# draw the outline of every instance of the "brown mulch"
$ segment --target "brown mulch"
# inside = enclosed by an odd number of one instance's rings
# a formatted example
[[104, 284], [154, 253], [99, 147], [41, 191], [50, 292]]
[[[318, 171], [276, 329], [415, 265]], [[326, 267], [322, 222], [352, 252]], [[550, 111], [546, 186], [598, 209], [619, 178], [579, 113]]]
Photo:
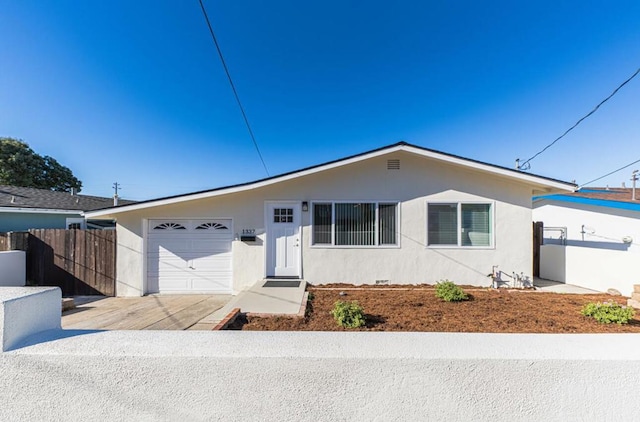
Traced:
[[310, 287], [309, 291], [313, 294], [313, 300], [309, 302], [306, 318], [274, 317], [245, 317], [237, 321], [233, 329], [275, 331], [346, 331], [337, 325], [330, 313], [335, 302], [339, 300], [356, 301], [364, 308], [367, 324], [359, 331], [400, 331], [455, 332], [528, 333], [605, 333], [640, 332], [640, 310], [628, 325], [602, 324], [580, 314], [581, 308], [588, 302], [615, 301], [626, 306], [626, 298], [607, 295], [586, 295], [546, 293], [530, 291], [488, 289], [469, 291], [471, 300], [457, 303], [445, 302], [435, 297], [434, 291], [425, 289], [403, 290], [382, 290], [378, 288], [351, 290], [345, 290], [346, 296], [339, 296], [340, 290], [334, 290]]

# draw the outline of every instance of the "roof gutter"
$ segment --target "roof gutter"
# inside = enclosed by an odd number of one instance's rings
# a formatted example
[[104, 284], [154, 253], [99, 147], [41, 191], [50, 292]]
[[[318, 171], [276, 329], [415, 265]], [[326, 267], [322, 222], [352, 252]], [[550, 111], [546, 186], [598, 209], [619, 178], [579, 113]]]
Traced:
[[0, 207], [0, 213], [29, 213], [52, 214], [75, 214], [82, 215], [84, 211], [82, 210], [72, 210], [50, 209], [34, 208], [12, 207]]

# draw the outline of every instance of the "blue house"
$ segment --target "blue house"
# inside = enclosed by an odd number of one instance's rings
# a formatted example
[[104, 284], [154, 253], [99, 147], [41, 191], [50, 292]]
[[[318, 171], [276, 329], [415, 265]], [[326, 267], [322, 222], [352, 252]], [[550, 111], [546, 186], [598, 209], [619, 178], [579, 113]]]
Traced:
[[[59, 192], [42, 189], [0, 185], [0, 232], [21, 231], [33, 229], [59, 228], [63, 229], [76, 228], [82, 229], [89, 228], [103, 229], [116, 227], [112, 220], [85, 220], [83, 212], [114, 206], [114, 198], [98, 197], [78, 194], [74, 191], [70, 192]], [[134, 201], [119, 200], [120, 204], [128, 204]]]

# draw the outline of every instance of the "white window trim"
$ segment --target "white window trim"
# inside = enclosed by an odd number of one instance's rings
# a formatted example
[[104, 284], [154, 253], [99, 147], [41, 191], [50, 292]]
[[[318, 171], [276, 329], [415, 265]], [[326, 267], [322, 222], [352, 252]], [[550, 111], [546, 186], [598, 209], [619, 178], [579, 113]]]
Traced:
[[[426, 221], [425, 242], [426, 248], [433, 249], [453, 249], [476, 250], [495, 250], [495, 229], [496, 225], [495, 212], [495, 201], [477, 201], [455, 200], [448, 201], [444, 200], [440, 200], [438, 201], [426, 201], [426, 211], [425, 209]], [[462, 217], [461, 206], [464, 204], [468, 204], [472, 205], [476, 204], [489, 205], [490, 207], [490, 245], [486, 246], [465, 246], [461, 244], [461, 235]], [[457, 245], [429, 245], [429, 223], [428, 219], [429, 213], [429, 204], [437, 205], [452, 204], [457, 204]]]
[[86, 222], [84, 218], [66, 218], [66, 229], [69, 229], [70, 225], [76, 224], [80, 224], [80, 228], [82, 229], [86, 229]]
[[[397, 200], [311, 200], [309, 209], [310, 219], [310, 226], [311, 232], [309, 238], [309, 244], [310, 248], [319, 249], [397, 249], [401, 248], [401, 230], [400, 226], [401, 218], [401, 201]], [[375, 239], [376, 245], [335, 245], [335, 205], [341, 203], [371, 203], [375, 204]], [[378, 245], [379, 240], [378, 217], [378, 204], [396, 204], [396, 244], [390, 245]], [[314, 244], [313, 234], [314, 220], [314, 204], [331, 204], [332, 208], [331, 237], [331, 244]]]

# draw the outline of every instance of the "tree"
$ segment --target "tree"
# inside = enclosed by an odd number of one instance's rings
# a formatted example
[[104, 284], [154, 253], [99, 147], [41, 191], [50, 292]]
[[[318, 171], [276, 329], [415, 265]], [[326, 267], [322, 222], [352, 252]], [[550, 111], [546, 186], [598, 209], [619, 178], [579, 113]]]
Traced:
[[33, 151], [26, 142], [18, 139], [6, 137], [0, 137], [0, 184], [45, 189], [68, 192], [74, 187], [78, 193], [81, 189], [83, 183], [75, 177], [70, 169], [62, 165], [51, 156], [42, 156]]

